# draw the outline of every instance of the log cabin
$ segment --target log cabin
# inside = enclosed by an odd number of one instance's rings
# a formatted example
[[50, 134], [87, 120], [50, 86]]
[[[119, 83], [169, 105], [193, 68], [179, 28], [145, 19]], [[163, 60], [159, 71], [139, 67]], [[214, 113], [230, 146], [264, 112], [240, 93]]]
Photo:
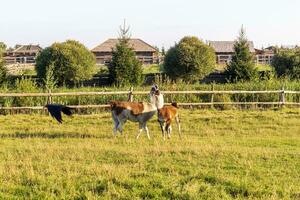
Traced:
[[[158, 64], [159, 62], [159, 54], [157, 49], [140, 39], [129, 39], [129, 45], [133, 50], [135, 52], [136, 56], [142, 63], [144, 65]], [[118, 39], [109, 39], [97, 46], [91, 50], [94, 54], [96, 58], [96, 63], [100, 65], [107, 65], [111, 62], [112, 58], [112, 53], [119, 41]]]

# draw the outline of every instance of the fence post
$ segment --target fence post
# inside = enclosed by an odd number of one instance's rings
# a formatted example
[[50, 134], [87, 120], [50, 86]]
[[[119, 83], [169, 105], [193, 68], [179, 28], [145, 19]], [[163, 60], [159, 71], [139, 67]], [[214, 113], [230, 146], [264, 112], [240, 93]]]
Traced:
[[133, 87], [131, 87], [128, 95], [128, 100], [129, 102], [133, 102]]
[[51, 89], [48, 90], [48, 95], [47, 104], [52, 104], [52, 98]]
[[[213, 110], [214, 107], [214, 103], [213, 105], [214, 101], [214, 92], [213, 94], [212, 92], [210, 101], [211, 103], [211, 107]], [[214, 89], [214, 84], [212, 84], [211, 86], [211, 90], [213, 93]]]
[[283, 86], [280, 93], [280, 103], [281, 107], [284, 107], [285, 103], [285, 91]]

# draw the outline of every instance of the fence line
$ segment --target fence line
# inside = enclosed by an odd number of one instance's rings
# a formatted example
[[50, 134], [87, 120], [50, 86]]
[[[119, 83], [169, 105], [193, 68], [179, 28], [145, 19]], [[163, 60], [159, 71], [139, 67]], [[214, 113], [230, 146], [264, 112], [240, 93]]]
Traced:
[[[196, 90], [192, 91], [162, 91], [163, 94], [172, 94], [176, 95], [193, 94], [207, 94], [211, 95], [209, 102], [189, 103], [178, 103], [179, 106], [209, 106], [213, 107], [215, 105], [276, 105], [280, 106], [287, 105], [296, 106], [300, 106], [300, 102], [285, 102], [285, 94], [300, 94], [300, 91], [296, 91], [284, 90], [284, 88], [281, 90], [276, 90], [254, 91], [237, 90], [231, 91], [218, 91], [213, 88], [211, 89], [213, 90], [203, 91]], [[146, 91], [133, 91], [133, 87], [128, 91], [118, 91], [106, 92], [102, 91], [98, 92], [61, 92], [53, 93], [50, 91], [46, 93], [0, 93], [0, 97], [47, 97], [47, 103], [52, 102], [52, 97], [67, 96], [89, 96], [122, 95], [128, 95], [128, 99], [132, 100], [134, 95], [146, 95], [150, 93]], [[214, 94], [279, 94], [279, 102], [214, 102]], [[0, 110], [41, 110], [45, 108], [43, 106], [27, 107], [4, 107], [0, 106]], [[110, 106], [106, 104], [107, 105], [71, 105], [70, 107], [77, 109], [90, 108], [107, 108]]]

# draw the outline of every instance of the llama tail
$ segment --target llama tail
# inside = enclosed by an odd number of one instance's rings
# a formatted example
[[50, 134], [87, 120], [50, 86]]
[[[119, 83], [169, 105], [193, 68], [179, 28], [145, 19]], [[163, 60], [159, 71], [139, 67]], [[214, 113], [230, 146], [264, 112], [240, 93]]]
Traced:
[[175, 107], [175, 108], [179, 108], [177, 103], [175, 102], [174, 101], [171, 105]]

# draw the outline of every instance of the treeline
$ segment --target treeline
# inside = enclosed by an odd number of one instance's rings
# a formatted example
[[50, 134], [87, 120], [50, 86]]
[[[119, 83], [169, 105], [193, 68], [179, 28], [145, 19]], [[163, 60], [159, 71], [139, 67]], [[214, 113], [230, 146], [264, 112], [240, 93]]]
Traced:
[[[46, 90], [53, 89], [64, 86], [77, 85], [82, 81], [91, 79], [96, 72], [96, 60], [94, 55], [82, 44], [77, 41], [70, 40], [60, 43], [55, 43], [43, 50], [37, 57], [35, 69], [41, 85]], [[245, 30], [241, 28], [240, 33], [235, 42], [234, 51], [231, 62], [226, 65], [225, 70], [226, 79], [228, 83], [233, 83], [253, 81], [278, 79], [299, 80], [300, 76], [300, 48], [288, 49], [278, 49], [272, 63], [271, 69], [266, 75], [262, 76], [258, 71], [254, 63], [253, 54], [249, 51], [248, 41], [246, 37]], [[166, 52], [163, 67], [163, 72], [168, 76], [172, 83], [181, 81], [192, 84], [196, 83], [214, 71], [216, 66], [216, 59], [214, 49], [196, 37], [184, 37]], [[120, 32], [119, 42], [113, 52], [112, 61], [109, 66], [109, 78], [112, 85], [117, 87], [132, 86], [140, 86], [143, 82], [142, 64], [136, 57], [133, 49], [129, 46], [128, 41], [130, 37], [129, 28], [121, 27]], [[6, 48], [5, 44], [0, 43], [0, 85], [4, 86], [7, 79], [7, 74], [2, 57], [2, 53]]]

